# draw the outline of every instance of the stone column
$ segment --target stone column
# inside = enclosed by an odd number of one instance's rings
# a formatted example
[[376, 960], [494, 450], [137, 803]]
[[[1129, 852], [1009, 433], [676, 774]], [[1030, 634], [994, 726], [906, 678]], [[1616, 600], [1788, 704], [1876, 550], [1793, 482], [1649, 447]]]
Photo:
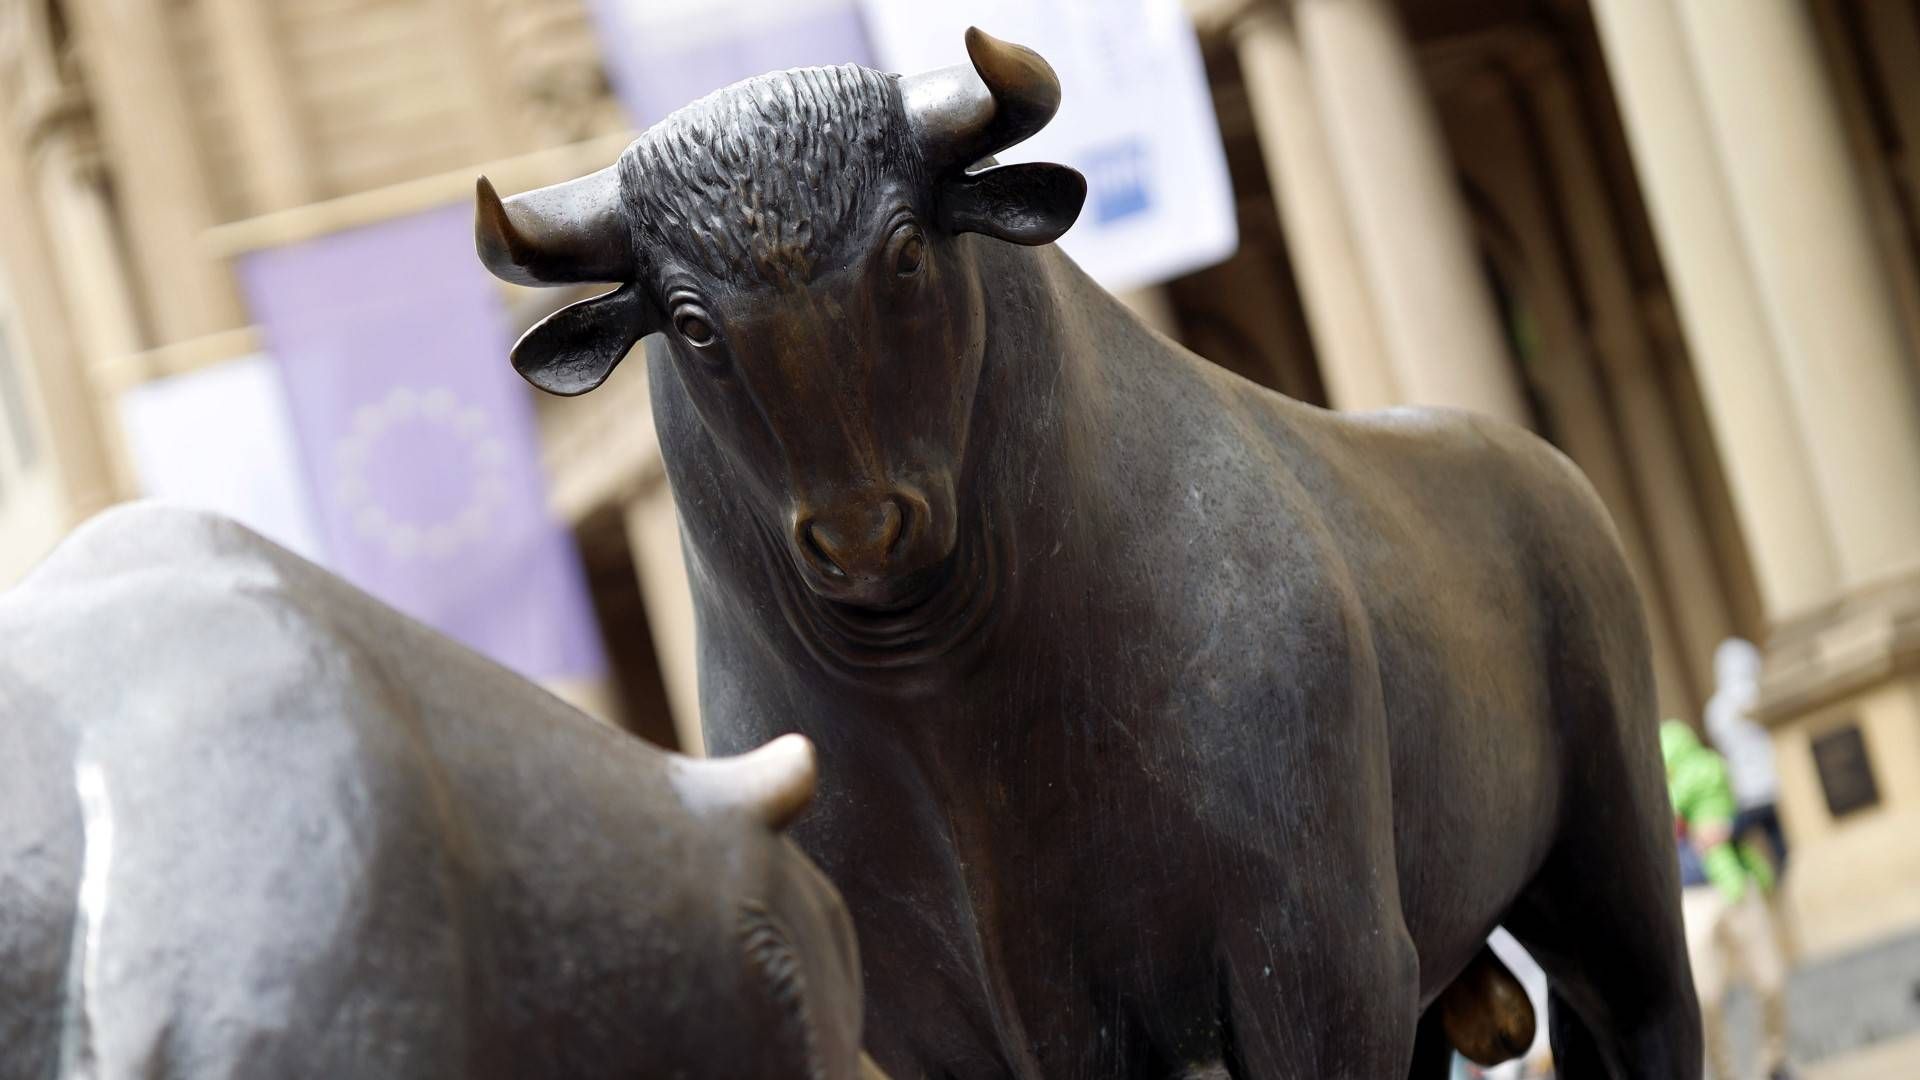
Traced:
[[699, 712], [694, 613], [676, 511], [665, 476], [657, 476], [645, 491], [626, 506], [626, 525], [648, 621], [681, 750], [687, 754], [704, 755], [705, 747]]
[[300, 112], [276, 29], [272, 6], [253, 0], [207, 0], [207, 25], [244, 150], [249, 213], [258, 214], [313, 202], [321, 195]]
[[[87, 278], [83, 265], [97, 267], [88, 230], [97, 238], [104, 225], [85, 204], [48, 196], [47, 183], [63, 181], [62, 195], [70, 194], [90, 171], [84, 150], [53, 135], [67, 133], [67, 124], [55, 120], [48, 131], [29, 109], [7, 117], [26, 130], [25, 146], [0, 144], [0, 253], [7, 265], [0, 268], [0, 288], [11, 306], [24, 354], [13, 357], [29, 397], [39, 397], [45, 420], [38, 432], [56, 465], [64, 505], [57, 520], [44, 520], [47, 542], [117, 497], [87, 363], [97, 349], [138, 342], [138, 328], [124, 294], [113, 291], [114, 278]], [[0, 549], [41, 555], [43, 542], [25, 535], [0, 540]], [[96, 318], [75, 318], [89, 290], [99, 290], [102, 306]], [[26, 565], [0, 556], [0, 577]], [[0, 528], [20, 530], [21, 516]], [[24, 503], [1, 509], [26, 513]]]
[[1733, 619], [1719, 582], [1703, 518], [1683, 467], [1686, 458], [1672, 409], [1653, 361], [1614, 212], [1602, 184], [1602, 169], [1593, 152], [1593, 136], [1564, 57], [1556, 55], [1523, 67], [1535, 129], [1541, 133], [1549, 173], [1563, 207], [1570, 253], [1582, 271], [1596, 360], [1611, 396], [1649, 544], [1695, 686], [1705, 695], [1713, 688], [1711, 657], [1718, 643], [1732, 633]]
[[1771, 727], [1780, 775], [1780, 812], [1795, 847], [1784, 893], [1799, 947], [1812, 954], [1857, 948], [1920, 924], [1920, 789], [1914, 754], [1920, 723], [1920, 638], [1910, 632], [1920, 608], [1920, 411], [1853, 164], [1804, 8], [1787, 1], [1597, 0], [1595, 10], [1718, 437], [1761, 580], [1771, 623], [1758, 717]]
[[448, 57], [469, 103], [464, 115], [478, 151], [484, 158], [504, 158], [531, 149], [522, 121], [520, 104], [514, 98], [512, 81], [501, 69], [504, 51], [496, 37], [501, 15], [483, 0], [435, 0], [447, 34]]
[[107, 360], [136, 353], [144, 347], [136, 303], [123, 266], [113, 220], [102, 189], [98, 149], [85, 125], [61, 123], [39, 133], [31, 149], [37, 192], [47, 222], [55, 229], [54, 266], [73, 314], [73, 331], [85, 362], [91, 367]]
[[1763, 304], [1745, 254], [1671, 0], [1593, 0], [1592, 6], [1619, 107], [1689, 347], [1770, 622], [1827, 600], [1837, 581], [1837, 563], [1824, 526], [1825, 509], [1805, 460], [1807, 450], [1767, 327]]
[[1800, 944], [1811, 953], [1850, 949], [1920, 926], [1920, 638], [1910, 628], [1920, 624], [1920, 397], [1886, 268], [1875, 245], [1868, 201], [1806, 7], [1786, 0], [1692, 0], [1678, 8], [1716, 148], [1723, 162], [1741, 242], [1753, 268], [1781, 371], [1807, 442], [1808, 457], [1836, 558], [1838, 580], [1826, 604], [1780, 623], [1770, 636], [1759, 711], [1772, 730], [1781, 778], [1781, 815], [1797, 847], [1785, 890]]
[[1751, 258], [1779, 360], [1804, 432], [1815, 482], [1822, 494], [1843, 585], [1857, 587], [1920, 566], [1920, 398], [1916, 397], [1912, 361], [1874, 238], [1868, 206], [1806, 6], [1794, 0], [1693, 0], [1676, 6], [1692, 53], [1715, 142], [1723, 161], [1744, 250]]
[[228, 268], [206, 253], [201, 240], [216, 218], [194, 136], [195, 130], [169, 42], [170, 7], [155, 0], [70, 0], [68, 6], [94, 98], [103, 140], [156, 340], [161, 343], [180, 341], [244, 325], [246, 321]]
[[1378, 326], [1374, 306], [1349, 224], [1349, 213], [1321, 126], [1304, 57], [1291, 18], [1275, 4], [1262, 3], [1235, 21], [1232, 30], [1244, 83], [1327, 392], [1334, 407], [1347, 410], [1381, 409], [1404, 401]]
[[1529, 418], [1445, 145], [1409, 41], [1389, 0], [1295, 0], [1294, 15], [1335, 170], [1347, 198], [1354, 235], [1401, 392], [1413, 403], [1462, 407], [1523, 425]]

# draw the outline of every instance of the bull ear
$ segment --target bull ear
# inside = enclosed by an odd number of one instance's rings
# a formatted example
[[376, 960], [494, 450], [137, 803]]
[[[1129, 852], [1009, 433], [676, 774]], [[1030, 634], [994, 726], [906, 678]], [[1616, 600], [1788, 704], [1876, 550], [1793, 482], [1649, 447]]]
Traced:
[[643, 294], [631, 283], [604, 295], [563, 307], [530, 329], [513, 348], [511, 357], [514, 368], [534, 386], [560, 396], [580, 395], [601, 385], [638, 340], [651, 331], [652, 323]]
[[1027, 163], [993, 167], [962, 175], [946, 183], [940, 201], [943, 224], [951, 232], [976, 232], [1021, 245], [1042, 245], [1055, 241], [1074, 224], [1087, 196], [1087, 181], [1076, 169], [1052, 163]]

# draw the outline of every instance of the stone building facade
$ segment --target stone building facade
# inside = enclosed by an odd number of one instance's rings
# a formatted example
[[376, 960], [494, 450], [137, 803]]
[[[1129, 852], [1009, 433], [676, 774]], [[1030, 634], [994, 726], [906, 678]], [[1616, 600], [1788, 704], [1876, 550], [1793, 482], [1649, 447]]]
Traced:
[[[1833, 953], [1920, 925], [1920, 181], [1920, 4], [1879, 0], [1193, 0], [1239, 201], [1243, 249], [1229, 261], [1132, 300], [1154, 321], [1212, 359], [1299, 398], [1355, 410], [1409, 403], [1463, 406], [1534, 427], [1579, 462], [1613, 512], [1646, 601], [1664, 710], [1695, 718], [1711, 689], [1714, 645], [1733, 634], [1763, 642], [1769, 659], [1762, 711], [1775, 736], [1797, 865], [1790, 899], [1802, 950]], [[114, 409], [126, 388], [256, 351], [231, 267], [236, 255], [465, 198], [482, 169], [509, 190], [569, 177], [608, 162], [631, 134], [610, 94], [582, 0], [0, 0], [0, 582], [13, 579], [80, 518], [136, 491]], [[555, 508], [575, 529], [591, 578], [618, 685], [582, 695], [657, 737], [696, 743], [689, 624], [675, 521], [648, 421], [643, 370], [630, 364], [598, 395], [539, 404]], [[513, 301], [528, 324], [554, 300], [521, 292]]]

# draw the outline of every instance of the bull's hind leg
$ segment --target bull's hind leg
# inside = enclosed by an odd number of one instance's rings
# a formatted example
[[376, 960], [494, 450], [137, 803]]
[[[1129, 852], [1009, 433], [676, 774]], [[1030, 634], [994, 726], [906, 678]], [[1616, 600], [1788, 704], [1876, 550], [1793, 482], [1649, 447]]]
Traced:
[[1412, 1062], [1408, 1071], [1408, 1080], [1448, 1080], [1452, 1073], [1453, 1049], [1444, 1030], [1438, 1010], [1430, 1007], [1421, 1017], [1417, 1029]]
[[1543, 864], [1502, 921], [1546, 971], [1552, 992], [1548, 1020], [1559, 1078], [1573, 1080], [1699, 1080], [1703, 1069], [1701, 1022], [1691, 978], [1681, 910], [1673, 819], [1658, 742], [1658, 711], [1644, 620], [1624, 560], [1588, 552], [1559, 566], [1543, 580], [1551, 614], [1544, 628], [1552, 715], [1547, 720], [1561, 740], [1558, 826]]
[[[1548, 1003], [1550, 1040], [1555, 1056], [1556, 1076], [1613, 1076], [1596, 1063], [1606, 1060], [1606, 1052], [1586, 1023], [1564, 999], [1555, 994], [1550, 994]], [[1562, 1061], [1574, 1064], [1562, 1066]]]
[[1568, 809], [1568, 821], [1554, 851], [1506, 921], [1508, 928], [1530, 950], [1548, 974], [1552, 989], [1549, 1020], [1558, 1076], [1566, 1080], [1698, 1080], [1702, 1072], [1701, 1020], [1691, 981], [1678, 896], [1677, 867], [1664, 791], [1631, 793], [1617, 788], [1611, 801], [1592, 796]]

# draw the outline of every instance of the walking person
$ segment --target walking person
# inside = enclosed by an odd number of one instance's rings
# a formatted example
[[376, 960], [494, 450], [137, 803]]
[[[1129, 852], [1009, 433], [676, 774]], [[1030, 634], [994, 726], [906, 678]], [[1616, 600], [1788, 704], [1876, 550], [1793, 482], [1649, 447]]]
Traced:
[[1777, 810], [1778, 783], [1771, 737], [1752, 715], [1762, 664], [1760, 652], [1752, 643], [1740, 638], [1727, 638], [1717, 647], [1714, 659], [1716, 688], [1705, 710], [1705, 725], [1714, 747], [1725, 758], [1736, 808], [1732, 835], [1750, 843], [1755, 830], [1763, 834], [1776, 876], [1784, 871], [1787, 849]]
[[1733, 979], [1745, 979], [1760, 1000], [1762, 1037], [1760, 1068], [1768, 1080], [1790, 1080], [1794, 1075], [1787, 1063], [1786, 971], [1765, 893], [1773, 884], [1772, 868], [1763, 856], [1734, 836], [1735, 803], [1724, 758], [1702, 744], [1687, 723], [1670, 719], [1661, 726], [1661, 744], [1676, 821], [1683, 886], [1683, 909], [1690, 960], [1703, 1016], [1708, 1063], [1716, 1080], [1739, 1080], [1724, 1022], [1724, 1004]]

